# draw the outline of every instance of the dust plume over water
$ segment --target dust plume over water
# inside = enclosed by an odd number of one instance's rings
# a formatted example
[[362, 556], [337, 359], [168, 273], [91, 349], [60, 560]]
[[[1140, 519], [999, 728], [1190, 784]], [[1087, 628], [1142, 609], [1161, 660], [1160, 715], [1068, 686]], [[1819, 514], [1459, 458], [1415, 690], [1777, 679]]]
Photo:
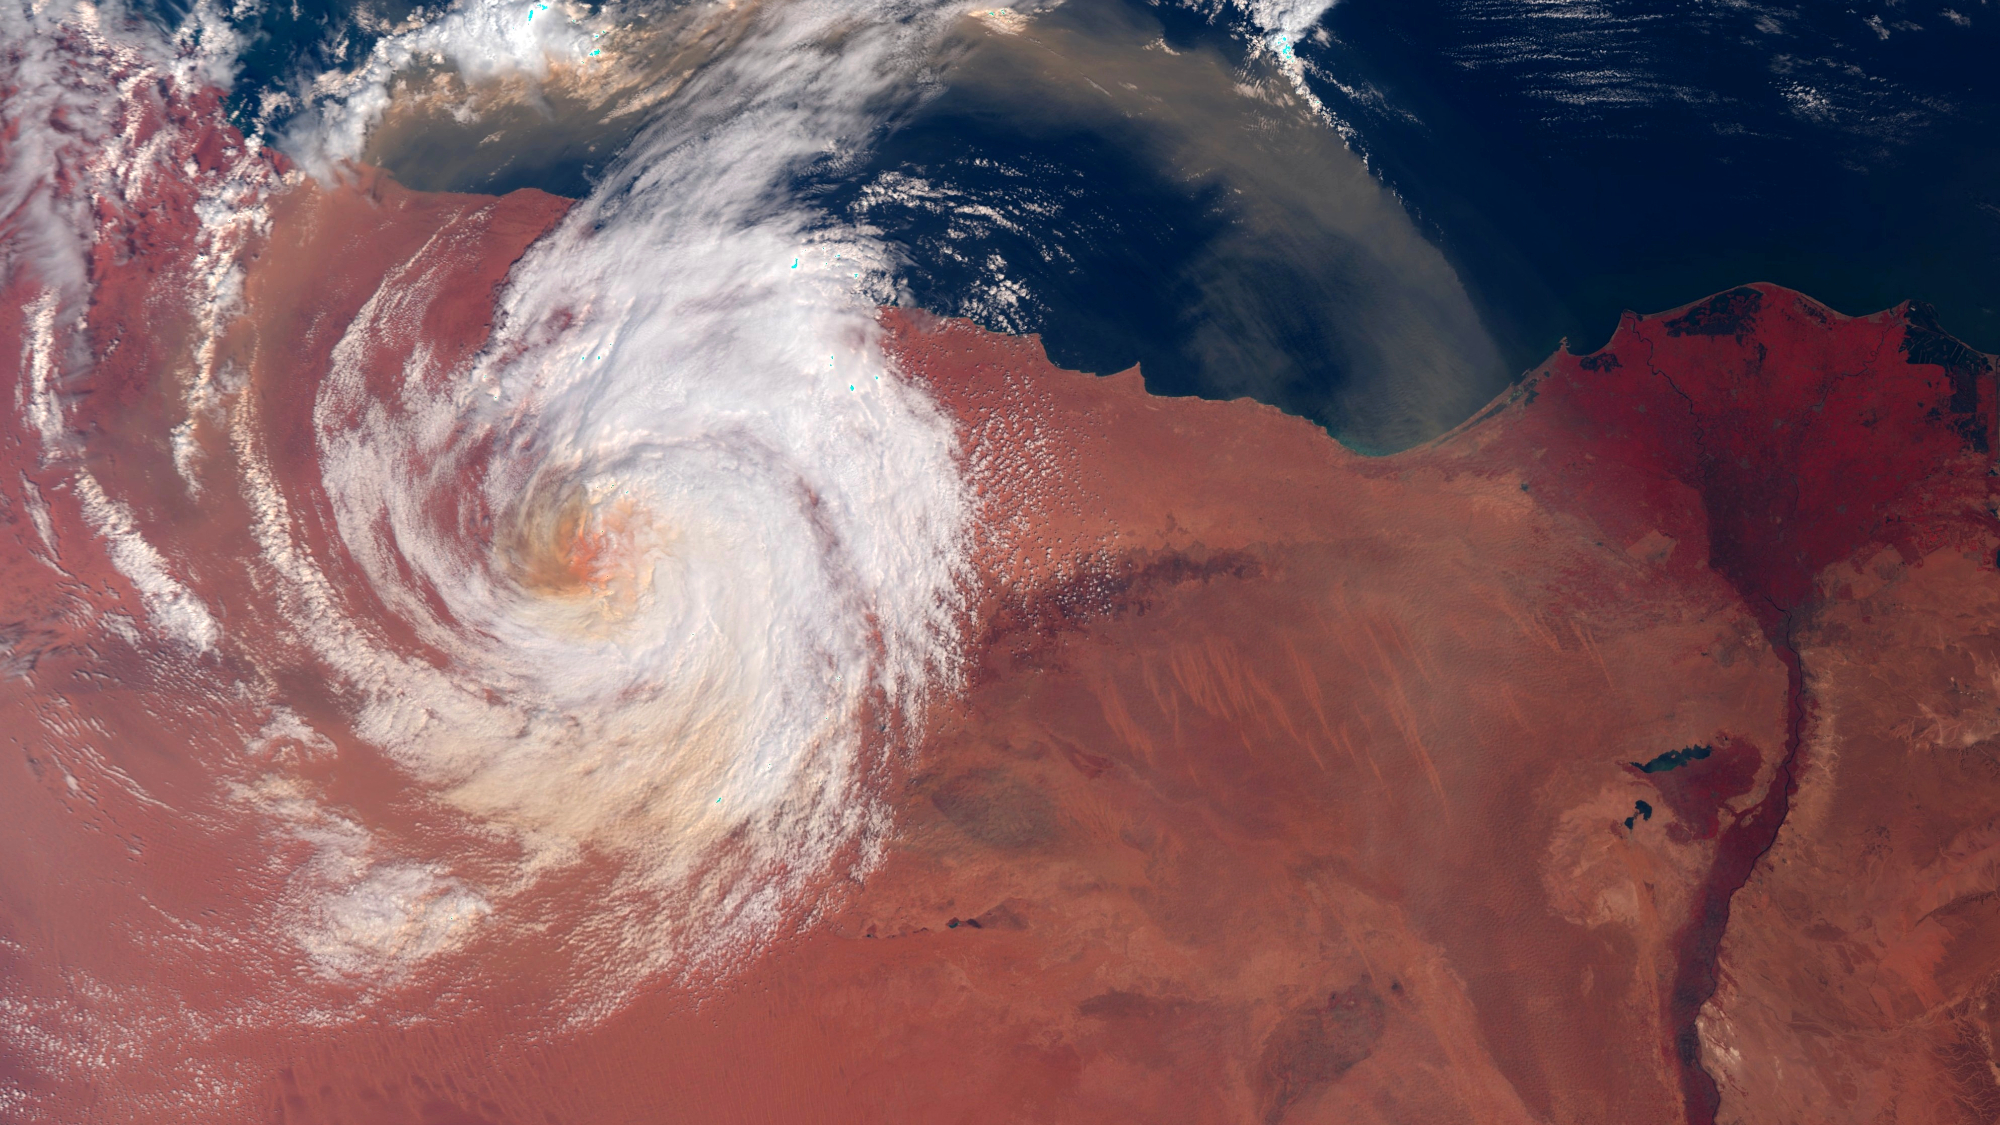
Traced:
[[1042, 333], [1052, 358], [1063, 366], [1109, 374], [1138, 363], [1155, 393], [1255, 398], [1312, 419], [1352, 446], [1374, 453], [1408, 447], [1457, 424], [1490, 399], [1511, 375], [1452, 265], [1344, 142], [1342, 128], [1294, 77], [1283, 22], [1247, 45], [1183, 14], [1109, 0], [1080, 0], [1027, 19], [968, 20], [945, 52], [938, 95], [900, 118], [858, 174], [839, 169], [822, 188], [835, 205], [883, 229], [902, 251], [910, 301], [934, 311], [965, 315], [994, 330]]
[[[792, 199], [875, 234], [888, 300], [969, 318], [993, 330], [1041, 334], [1058, 363], [1107, 374], [1139, 363], [1156, 393], [1256, 398], [1312, 419], [1353, 447], [1378, 453], [1422, 442], [1465, 420], [1513, 375], [1451, 263], [1345, 141], [1346, 130], [1299, 80], [1287, 46], [1317, 11], [1252, 10], [1247, 40], [1183, 13], [1113, 0], [1080, 0], [1062, 5], [946, 10], [899, 46], [901, 77], [870, 90], [868, 111], [793, 170]], [[438, 45], [381, 52], [411, 61], [381, 88], [392, 93], [361, 155], [428, 190], [491, 190], [524, 184], [584, 195], [650, 115], [672, 118], [701, 103], [679, 92], [743, 35], [755, 9], [689, 5], [634, 11], [564, 43], [542, 73], [497, 69], [490, 59]]]
[[[352, 71], [315, 77], [277, 155], [220, 125], [239, 43], [214, 9], [163, 36], [114, 6], [45, 4], [0, 39], [8, 98], [0, 141], [6, 333], [21, 340], [3, 490], [26, 550], [7, 563], [24, 625], [9, 634], [6, 713], [24, 716], [34, 780], [7, 799], [23, 848], [71, 848], [98, 881], [74, 904], [61, 871], [31, 871], [21, 896], [65, 918], [44, 937], [7, 937], [23, 971], [5, 996], [8, 1034], [49, 1105], [102, 1090], [182, 1114], [238, 1096], [234, 1070], [168, 1067], [164, 1051], [254, 1060], [269, 1028], [343, 1025], [379, 1012], [501, 1009], [546, 1029], [600, 1018], [652, 981], [718, 979], [802, 925], [878, 858], [889, 828], [879, 786], [939, 698], [961, 688], [978, 524], [961, 439], [934, 402], [883, 357], [878, 310], [913, 297], [921, 242], [822, 185], [920, 121], [941, 72], [990, 91], [1032, 60], [1019, 36], [1043, 30], [1070, 55], [1042, 77], [1058, 114], [1131, 124], [1145, 156], [1206, 192], [1249, 183], [1258, 199], [1187, 263], [1222, 336], [1190, 337], [1218, 369], [1266, 363], [1272, 331], [1228, 334], [1271, 311], [1241, 265], [1285, 266], [1296, 223], [1333, 229], [1358, 262], [1409, 264], [1414, 281], [1355, 304], [1376, 333], [1351, 346], [1419, 373], [1371, 427], [1404, 442], [1443, 425], [1431, 399], [1452, 340], [1468, 341], [1447, 281], [1392, 204], [1335, 144], [1275, 166], [1218, 139], [1251, 115], [1287, 151], [1325, 129], [1280, 83], [1238, 92], [1215, 62], [1052, 23], [968, 25], [960, 9], [916, 3], [697, 5], [644, 13], [486, 1], [384, 37]], [[419, 184], [498, 187], [560, 134], [589, 191], [580, 200], [419, 196], [366, 166], [376, 159]], [[118, 872], [153, 849], [173, 858], [144, 889]], [[1106, 77], [1113, 111], [1077, 101]], [[1297, 188], [1322, 172], [1333, 195]]]

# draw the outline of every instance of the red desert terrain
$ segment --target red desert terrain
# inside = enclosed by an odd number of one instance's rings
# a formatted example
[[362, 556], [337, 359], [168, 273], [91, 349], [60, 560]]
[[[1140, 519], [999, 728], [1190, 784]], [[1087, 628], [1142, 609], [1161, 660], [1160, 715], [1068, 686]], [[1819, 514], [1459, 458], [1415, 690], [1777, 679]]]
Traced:
[[[326, 734], [300, 767], [333, 803], [421, 848], [396, 767], [344, 725], [343, 694], [287, 636], [256, 562], [252, 513], [226, 487], [234, 429], [199, 425], [192, 440], [219, 464], [205, 500], [179, 489], [169, 443], [197, 330], [195, 184], [265, 168], [269, 223], [244, 235], [242, 315], [220, 334], [286, 496], [314, 496], [313, 392], [347, 326], [386, 293], [396, 307], [361, 362], [392, 374], [421, 348], [452, 370], [482, 347], [508, 266], [565, 212], [552, 196], [421, 196], [364, 171], [337, 188], [289, 180], [226, 130], [173, 129], [168, 98], [151, 121], [188, 175], [98, 203], [85, 360], [50, 358], [34, 319], [47, 279], [14, 259], [0, 306], [0, 362], [16, 392], [0, 448], [4, 767], [0, 790], [1, 1112], [22, 1120], [487, 1125], [755, 1122], [1990, 1122], [2000, 1115], [2000, 655], [1992, 361], [1952, 340], [1921, 305], [1851, 319], [1783, 288], [1750, 285], [1659, 316], [1628, 316], [1602, 351], [1556, 355], [1478, 417], [1429, 445], [1380, 459], [1348, 452], [1311, 424], [1258, 404], [1149, 397], [1136, 371], [1102, 379], [1052, 368], [1037, 344], [898, 309], [882, 313], [882, 346], [954, 421], [980, 512], [967, 679], [875, 773], [894, 823], [873, 865], [835, 868], [796, 923], [732, 965], [661, 974], [609, 1011], [555, 1011], [564, 942], [531, 930], [447, 957], [399, 982], [330, 994], [261, 918], [311, 848], [206, 810], [267, 716], [202, 677], [256, 683]], [[200, 659], [174, 660], [130, 623], [198, 597], [221, 623]], [[179, 543], [187, 588], [145, 583], [144, 541]], [[288, 517], [303, 548], [334, 557], [325, 512], [301, 501]], [[550, 910], [595, 894], [586, 867]]]

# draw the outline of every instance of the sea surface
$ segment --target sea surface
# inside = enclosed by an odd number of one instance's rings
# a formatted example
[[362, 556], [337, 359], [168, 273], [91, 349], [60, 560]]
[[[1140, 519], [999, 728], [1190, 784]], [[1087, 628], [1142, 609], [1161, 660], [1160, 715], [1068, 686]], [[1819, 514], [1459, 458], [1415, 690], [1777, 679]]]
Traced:
[[[2000, 350], [2000, 150], [1992, 142], [2000, 95], [1991, 67], [2000, 10], [1925, 0], [1789, 7], [1728, 0], [1342, 0], [1304, 30], [1276, 31], [1252, 6], [1076, 0], [1005, 19], [975, 19], [883, 127], [800, 172], [795, 188], [835, 221], [877, 228], [895, 251], [901, 300], [1013, 333], [1039, 333], [1057, 364], [1102, 373], [1139, 365], [1158, 393], [1258, 398], [1315, 420], [1349, 445], [1377, 453], [1417, 443], [1457, 423], [1564, 342], [1577, 352], [1602, 346], [1623, 310], [1660, 311], [1751, 280], [1793, 286], [1853, 315], [1917, 298], [1937, 306], [1943, 325], [1976, 347]], [[236, 22], [254, 39], [233, 99], [238, 122], [277, 134], [305, 102], [302, 76], [358, 64], [382, 31], [436, 14], [388, 0], [321, 0], [249, 11]], [[454, 160], [418, 137], [374, 155], [413, 187], [497, 192], [525, 186], [583, 196], [643, 119], [584, 135], [553, 126]]]

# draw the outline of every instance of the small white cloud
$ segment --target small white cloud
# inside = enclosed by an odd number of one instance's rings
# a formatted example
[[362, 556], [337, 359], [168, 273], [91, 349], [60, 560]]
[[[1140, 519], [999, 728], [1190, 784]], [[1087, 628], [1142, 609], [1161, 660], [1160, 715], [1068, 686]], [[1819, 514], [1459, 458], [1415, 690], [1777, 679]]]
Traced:
[[325, 974], [347, 978], [371, 979], [401, 976], [420, 962], [461, 944], [493, 909], [485, 899], [455, 879], [446, 877], [425, 864], [387, 863], [374, 866], [350, 886], [317, 900], [308, 919], [294, 931], [301, 945]]

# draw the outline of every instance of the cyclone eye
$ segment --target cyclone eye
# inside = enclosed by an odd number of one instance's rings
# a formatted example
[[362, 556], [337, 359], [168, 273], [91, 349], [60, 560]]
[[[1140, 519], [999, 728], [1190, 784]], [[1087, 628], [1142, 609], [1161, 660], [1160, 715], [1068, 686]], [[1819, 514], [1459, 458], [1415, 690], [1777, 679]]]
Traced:
[[519, 589], [538, 598], [592, 601], [611, 611], [629, 610], [640, 594], [641, 579], [658, 535], [653, 519], [620, 490], [593, 497], [593, 490], [571, 480], [558, 484], [533, 485], [503, 520], [493, 548], [498, 571]]

